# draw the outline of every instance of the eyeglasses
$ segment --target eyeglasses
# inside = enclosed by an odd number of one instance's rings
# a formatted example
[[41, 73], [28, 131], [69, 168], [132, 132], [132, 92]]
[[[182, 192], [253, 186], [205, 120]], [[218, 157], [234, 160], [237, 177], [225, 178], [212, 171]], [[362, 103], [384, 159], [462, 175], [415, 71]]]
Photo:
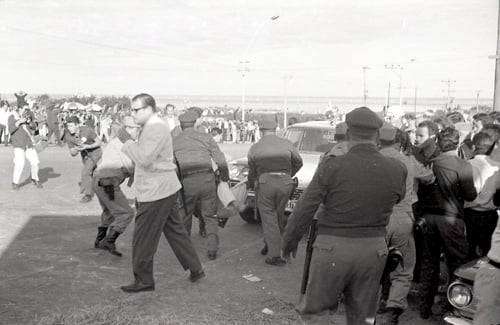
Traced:
[[148, 106], [142, 106], [144, 107], [134, 108], [132, 106], [131, 110], [137, 112], [140, 110], [150, 107]]

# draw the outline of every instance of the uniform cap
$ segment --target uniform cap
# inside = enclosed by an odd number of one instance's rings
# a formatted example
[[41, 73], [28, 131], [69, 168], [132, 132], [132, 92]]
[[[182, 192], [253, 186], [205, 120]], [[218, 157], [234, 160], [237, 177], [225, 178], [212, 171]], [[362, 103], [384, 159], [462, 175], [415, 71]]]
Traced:
[[366, 107], [360, 107], [353, 110], [346, 115], [346, 123], [350, 132], [353, 133], [374, 133], [382, 127], [383, 123], [382, 119], [377, 116], [373, 111]]
[[81, 123], [80, 122], [77, 116], [71, 116], [66, 119], [66, 123], [73, 123], [77, 125]]
[[380, 129], [380, 140], [388, 141], [392, 141], [395, 140], [397, 129], [391, 124], [385, 121]]
[[276, 128], [276, 123], [272, 121], [263, 120], [265, 121], [259, 121], [259, 129], [262, 130], [275, 130]]
[[192, 112], [196, 113], [197, 117], [198, 118], [202, 116], [203, 114], [203, 110], [201, 108], [197, 107], [191, 107], [186, 111], [191, 112]]
[[125, 116], [123, 119], [123, 125], [127, 127], [134, 127], [138, 128], [141, 126], [137, 124], [136, 125], [134, 118], [131, 116]]
[[185, 124], [194, 124], [199, 117], [197, 113], [192, 111], [188, 111], [180, 115], [179, 118], [180, 123]]
[[335, 134], [344, 135], [346, 135], [347, 131], [347, 124], [345, 122], [341, 122], [337, 124], [335, 128]]

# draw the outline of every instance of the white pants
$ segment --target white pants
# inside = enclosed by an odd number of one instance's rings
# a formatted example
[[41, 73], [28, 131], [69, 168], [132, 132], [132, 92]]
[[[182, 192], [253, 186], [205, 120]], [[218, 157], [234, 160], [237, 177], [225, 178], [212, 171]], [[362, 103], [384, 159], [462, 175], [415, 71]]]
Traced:
[[25, 150], [18, 148], [14, 148], [14, 158], [13, 163], [14, 161], [13, 183], [18, 184], [19, 183], [26, 159], [30, 162], [31, 168], [31, 178], [37, 181], [39, 180], [38, 176], [39, 166], [38, 168], [39, 161], [38, 154], [34, 148], [29, 148]]

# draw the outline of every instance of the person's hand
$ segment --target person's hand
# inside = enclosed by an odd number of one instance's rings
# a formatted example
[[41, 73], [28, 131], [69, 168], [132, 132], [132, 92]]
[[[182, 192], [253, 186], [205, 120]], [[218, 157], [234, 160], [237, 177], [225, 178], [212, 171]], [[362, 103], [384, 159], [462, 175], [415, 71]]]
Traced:
[[287, 260], [288, 263], [291, 263], [291, 257], [296, 258], [296, 256], [298, 248], [298, 242], [294, 244], [291, 244], [291, 243], [283, 245], [282, 255], [285, 260]]
[[124, 143], [128, 140], [132, 140], [132, 138], [130, 134], [125, 130], [125, 127], [121, 127], [118, 131], [117, 134], [117, 138], [123, 143]]
[[87, 150], [89, 146], [85, 144], [83, 144], [78, 146], [77, 145], [76, 150], [81, 151]]

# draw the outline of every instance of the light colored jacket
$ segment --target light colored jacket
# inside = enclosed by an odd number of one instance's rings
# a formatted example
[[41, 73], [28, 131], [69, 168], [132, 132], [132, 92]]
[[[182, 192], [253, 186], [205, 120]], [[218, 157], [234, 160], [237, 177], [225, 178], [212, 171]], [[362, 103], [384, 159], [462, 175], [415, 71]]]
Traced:
[[170, 196], [176, 193], [181, 187], [180, 183], [177, 177], [173, 156], [172, 141], [168, 125], [157, 116], [153, 115], [144, 126], [137, 142], [129, 140], [124, 143], [122, 150], [135, 164], [135, 174], [134, 185], [137, 195], [138, 202], [150, 202], [159, 200]]

